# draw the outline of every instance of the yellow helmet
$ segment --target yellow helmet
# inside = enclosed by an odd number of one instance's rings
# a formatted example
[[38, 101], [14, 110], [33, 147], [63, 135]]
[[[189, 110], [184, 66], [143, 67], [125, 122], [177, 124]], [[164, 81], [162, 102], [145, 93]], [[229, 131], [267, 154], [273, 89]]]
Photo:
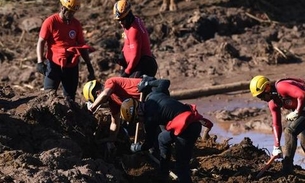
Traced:
[[117, 20], [123, 19], [130, 11], [131, 9], [131, 5], [128, 0], [120, 0], [116, 2], [113, 8], [114, 19]]
[[76, 12], [74, 11], [77, 11], [80, 7], [80, 0], [60, 0], [60, 1], [62, 5], [63, 6], [68, 9], [68, 10]]
[[259, 75], [257, 76], [256, 76], [251, 80], [250, 85], [250, 90], [253, 97], [255, 97], [264, 92], [266, 88], [266, 85], [267, 87], [270, 83], [270, 80], [264, 76], [263, 75]]
[[96, 92], [97, 90], [101, 90], [102, 89], [102, 85], [99, 81], [95, 80], [93, 80], [88, 82], [84, 85], [83, 90], [83, 95], [87, 102], [88, 101], [94, 102], [97, 96]]
[[137, 117], [138, 113], [138, 109], [139, 103], [136, 99], [130, 98], [127, 99], [122, 102], [122, 104], [120, 110], [120, 114], [122, 119], [129, 122], [133, 122]]

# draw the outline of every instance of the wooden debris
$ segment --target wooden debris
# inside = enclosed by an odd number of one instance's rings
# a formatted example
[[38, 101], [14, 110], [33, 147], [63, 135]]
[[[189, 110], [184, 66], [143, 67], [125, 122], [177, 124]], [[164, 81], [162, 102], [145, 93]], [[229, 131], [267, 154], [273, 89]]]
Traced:
[[190, 99], [195, 98], [212, 95], [225, 93], [237, 91], [241, 90], [245, 90], [249, 89], [249, 82], [251, 81], [244, 81], [240, 82], [234, 83], [219, 85], [201, 88], [193, 89], [182, 90], [176, 91], [172, 91], [171, 94], [172, 97], [178, 99], [178, 100], [185, 99]]

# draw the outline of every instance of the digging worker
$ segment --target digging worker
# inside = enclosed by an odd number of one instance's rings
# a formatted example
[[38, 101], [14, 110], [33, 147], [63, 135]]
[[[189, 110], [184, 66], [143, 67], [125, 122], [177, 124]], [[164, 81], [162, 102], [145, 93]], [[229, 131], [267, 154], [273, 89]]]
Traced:
[[158, 131], [159, 125], [164, 125], [165, 129], [160, 132], [158, 136], [158, 140], [160, 155], [160, 177], [166, 181], [169, 175], [169, 169], [171, 154], [171, 144], [175, 142], [176, 162], [176, 168], [179, 181], [183, 183], [188, 183], [192, 182], [190, 174], [190, 170], [189, 163], [192, 156], [194, 145], [201, 132], [202, 124], [211, 130], [213, 123], [205, 118], [197, 112], [195, 105], [184, 104], [172, 98], [168, 94], [168, 89], [171, 81], [164, 79], [159, 79], [146, 82], [142, 82], [139, 86], [139, 92], [147, 87], [155, 87], [147, 96], [144, 102], [140, 102], [132, 98], [126, 99], [121, 106], [121, 115], [122, 119], [131, 122], [139, 121], [144, 122], [144, 126], [146, 131], [144, 144], [136, 143], [131, 145], [131, 152], [148, 151], [154, 144], [156, 135], [154, 134]]
[[[79, 57], [82, 56], [87, 66], [89, 74], [88, 79], [90, 80], [95, 79], [93, 68], [90, 61], [88, 50], [90, 47], [85, 44], [81, 23], [73, 16], [80, 7], [80, 0], [60, 0], [61, 4], [61, 8], [59, 13], [56, 13], [47, 18], [43, 23], [40, 31], [36, 49], [38, 62], [36, 68], [36, 70], [44, 75], [44, 89], [53, 91], [55, 95], [61, 81], [63, 88], [63, 92], [66, 98], [66, 99], [74, 101], [78, 84], [79, 72]], [[43, 56], [45, 44], [47, 44], [47, 51], [45, 57]]]
[[145, 75], [155, 77], [158, 67], [157, 63], [151, 51], [150, 46], [150, 39], [149, 34], [142, 21], [139, 17], [133, 15], [130, 2], [126, 0], [120, 0], [115, 3], [113, 9], [114, 19], [118, 21], [121, 26], [124, 30], [123, 36], [124, 43], [121, 56], [115, 61], [122, 67], [121, 76], [124, 77], [132, 77], [134, 78], [139, 77], [145, 74]]
[[105, 142], [115, 142], [120, 126], [121, 122], [120, 117], [120, 106], [124, 100], [131, 97], [136, 99], [140, 99], [140, 94], [138, 91], [138, 85], [143, 78], [131, 78], [115, 77], [111, 77], [105, 81], [104, 86], [99, 80], [93, 80], [86, 83], [83, 88], [83, 95], [86, 101], [88, 101], [87, 106], [89, 111], [93, 113], [97, 110], [102, 103], [107, 103], [108, 101], [111, 115], [110, 133], [109, 136], [110, 137], [103, 140]]
[[273, 120], [272, 119], [274, 138], [274, 148], [272, 154], [274, 156], [282, 157], [282, 151], [280, 143], [282, 131], [281, 114], [281, 108], [287, 109], [292, 111], [285, 117], [288, 122], [287, 126], [284, 131], [285, 139], [285, 143], [286, 153], [284, 158], [282, 162], [283, 168], [283, 172], [288, 173], [293, 173], [293, 161], [297, 146], [297, 136], [300, 135], [300, 140], [302, 149], [305, 150], [305, 113], [304, 109], [305, 99], [305, 81], [301, 79], [295, 78], [286, 78], [278, 80], [275, 82], [271, 82], [267, 77], [260, 75], [253, 77], [250, 83], [250, 89], [252, 96], [268, 102], [269, 107]]

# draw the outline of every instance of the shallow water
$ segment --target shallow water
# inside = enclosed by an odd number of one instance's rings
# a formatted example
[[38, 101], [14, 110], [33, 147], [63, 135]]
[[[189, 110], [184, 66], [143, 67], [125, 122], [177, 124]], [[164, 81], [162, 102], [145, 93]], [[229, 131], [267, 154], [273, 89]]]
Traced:
[[[219, 110], [232, 110], [236, 108], [255, 107], [264, 108], [268, 107], [266, 103], [262, 101], [252, 100], [246, 100], [243, 98], [234, 97], [227, 99], [222, 98], [216, 96], [213, 100], [204, 98], [189, 100], [184, 100], [181, 102], [196, 104], [199, 112], [212, 121], [213, 121], [214, 125], [210, 133], [218, 136], [217, 141], [220, 142], [229, 138], [233, 138], [229, 142], [229, 144], [233, 144], [240, 143], [245, 137], [249, 137], [252, 141], [254, 146], [264, 149], [269, 153], [272, 153], [274, 140], [273, 136], [272, 131], [268, 132], [249, 131], [237, 133], [230, 132], [229, 127], [234, 122], [218, 122], [213, 116], [207, 115], [207, 113]], [[301, 151], [299, 145], [294, 159], [294, 164], [300, 166], [305, 169], [305, 155], [303, 151]], [[281, 143], [284, 146], [284, 137], [282, 134]]]

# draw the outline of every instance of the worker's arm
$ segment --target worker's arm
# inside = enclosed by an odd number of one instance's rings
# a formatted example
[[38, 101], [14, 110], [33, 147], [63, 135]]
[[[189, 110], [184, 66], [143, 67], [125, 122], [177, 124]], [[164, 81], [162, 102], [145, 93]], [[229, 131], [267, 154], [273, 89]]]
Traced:
[[107, 101], [109, 97], [112, 93], [112, 89], [110, 88], [105, 88], [98, 96], [97, 98], [91, 106], [89, 110], [91, 111], [95, 111], [99, 105], [101, 105], [103, 103], [107, 102]]

